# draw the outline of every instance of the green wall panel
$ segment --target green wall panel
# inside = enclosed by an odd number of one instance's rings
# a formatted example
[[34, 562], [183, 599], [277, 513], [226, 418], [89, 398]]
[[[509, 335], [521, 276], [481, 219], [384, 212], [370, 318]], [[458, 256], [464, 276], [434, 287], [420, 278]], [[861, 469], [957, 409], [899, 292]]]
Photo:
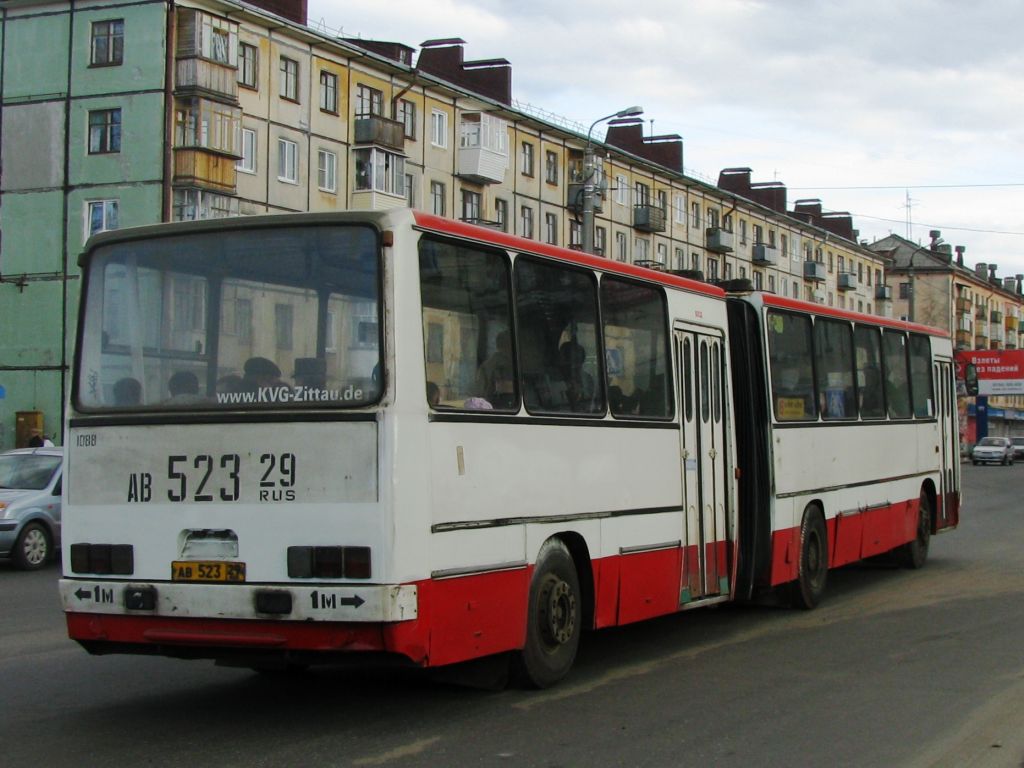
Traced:
[[15, 284], [7, 283], [0, 285], [0, 351], [0, 366], [18, 367], [60, 365], [63, 345], [62, 313], [63, 299], [63, 283], [59, 281], [34, 281], [19, 289]]
[[126, 184], [92, 187], [74, 190], [69, 196], [68, 205], [68, 274], [78, 274], [77, 260], [86, 239], [86, 230], [87, 202], [99, 200], [118, 200], [119, 228], [152, 224], [160, 221], [162, 201], [162, 185], [158, 182], [131, 185]]
[[31, 193], [7, 193], [2, 197], [3, 227], [0, 233], [0, 271], [7, 276], [28, 273], [59, 272], [63, 270], [61, 235], [60, 223], [63, 216], [62, 193], [58, 191]]
[[[163, 88], [166, 39], [166, 4], [162, 1], [143, 4], [124, 4], [109, 9], [93, 8], [77, 12], [75, 16], [73, 57], [75, 62], [73, 77], [73, 92], [78, 96], [118, 92], [128, 92]], [[109, 21], [119, 19], [124, 21], [123, 60], [121, 65], [96, 67], [89, 66], [91, 51], [91, 31], [93, 22]]]
[[70, 28], [70, 13], [53, 15], [12, 17], [7, 19], [5, 33], [4, 72], [4, 102], [25, 97], [43, 98], [47, 95], [62, 97], [67, 92], [68, 47]]
[[[161, 92], [147, 94], [108, 96], [77, 100], [73, 103], [71, 114], [69, 164], [69, 182], [73, 185], [144, 181], [160, 179], [163, 173], [164, 101]], [[95, 110], [105, 110], [121, 108], [121, 137], [120, 152], [88, 155], [88, 112]]]

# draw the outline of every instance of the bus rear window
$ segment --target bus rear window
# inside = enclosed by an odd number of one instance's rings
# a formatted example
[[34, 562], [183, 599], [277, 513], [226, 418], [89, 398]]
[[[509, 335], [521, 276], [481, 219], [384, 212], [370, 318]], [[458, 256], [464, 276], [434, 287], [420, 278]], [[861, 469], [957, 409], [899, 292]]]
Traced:
[[77, 406], [85, 410], [246, 409], [363, 406], [378, 399], [380, 387], [379, 257], [375, 230], [360, 226], [306, 226], [180, 234], [104, 246], [88, 262], [75, 393]]

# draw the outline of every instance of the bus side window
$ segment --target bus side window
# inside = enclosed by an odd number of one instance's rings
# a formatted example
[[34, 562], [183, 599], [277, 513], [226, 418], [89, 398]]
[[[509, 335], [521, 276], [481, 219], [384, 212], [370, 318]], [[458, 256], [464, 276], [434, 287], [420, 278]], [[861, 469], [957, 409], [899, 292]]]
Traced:
[[[510, 278], [507, 255], [501, 253], [425, 237], [420, 242], [420, 282], [425, 368], [425, 380], [437, 388], [423, 388], [429, 405], [435, 408], [518, 410], [519, 399], [513, 371], [507, 369], [512, 363]], [[509, 366], [500, 366], [496, 360], [503, 354]], [[492, 376], [481, 375], [482, 368]]]
[[857, 417], [857, 405], [854, 387], [854, 361], [851, 328], [848, 322], [819, 318], [814, 322], [815, 356], [815, 366], [821, 413], [823, 419], [848, 419]]
[[883, 349], [885, 368], [885, 390], [889, 416], [893, 418], [902, 419], [910, 418], [912, 414], [910, 393], [906, 336], [902, 332], [886, 330], [883, 333]]
[[520, 360], [527, 411], [600, 415], [605, 412], [605, 402], [601, 354], [598, 336], [596, 282], [592, 273], [550, 264], [520, 255], [515, 264], [517, 326], [521, 332]]
[[857, 325], [854, 332], [858, 393], [861, 417], [865, 419], [884, 419], [886, 415], [883, 387], [880, 333], [879, 329], [861, 325]]
[[817, 419], [817, 400], [815, 396], [812, 361], [811, 322], [809, 317], [791, 313], [770, 311], [767, 316], [768, 342], [770, 369], [775, 416], [778, 421], [804, 421]]
[[636, 416], [662, 418], [673, 416], [673, 399], [670, 392], [671, 378], [667, 375], [669, 354], [667, 347], [667, 313], [664, 295], [659, 289], [605, 276], [601, 282], [601, 303], [610, 407], [614, 416]]
[[911, 388], [913, 413], [916, 418], [929, 418], [936, 415], [934, 405], [933, 381], [931, 375], [931, 365], [930, 342], [928, 337], [913, 334], [909, 335], [909, 345], [911, 376]]

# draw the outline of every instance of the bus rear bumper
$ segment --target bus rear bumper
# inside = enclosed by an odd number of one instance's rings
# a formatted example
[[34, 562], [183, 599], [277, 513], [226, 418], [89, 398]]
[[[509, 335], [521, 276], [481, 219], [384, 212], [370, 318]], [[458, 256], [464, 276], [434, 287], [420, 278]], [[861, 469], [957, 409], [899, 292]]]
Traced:
[[311, 584], [263, 585], [241, 584], [145, 583], [124, 581], [60, 579], [59, 590], [64, 609], [67, 613], [157, 617], [205, 617], [221, 619], [322, 622], [398, 622], [412, 620], [418, 618], [418, 591], [416, 585], [361, 585]]

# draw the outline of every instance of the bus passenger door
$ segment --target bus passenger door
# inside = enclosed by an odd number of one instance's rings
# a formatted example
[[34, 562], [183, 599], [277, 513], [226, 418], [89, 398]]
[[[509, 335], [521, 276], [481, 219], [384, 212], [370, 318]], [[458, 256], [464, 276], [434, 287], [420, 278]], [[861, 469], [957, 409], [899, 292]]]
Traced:
[[934, 364], [934, 390], [936, 398], [935, 408], [939, 426], [941, 468], [941, 482], [936, 513], [936, 530], [958, 525], [960, 484], [959, 479], [959, 415], [952, 361], [938, 360]]
[[680, 586], [680, 605], [704, 597], [728, 592], [729, 567], [727, 554], [725, 509], [726, 491], [724, 472], [726, 464], [724, 425], [723, 338], [703, 331], [676, 329], [675, 337], [679, 379], [681, 436], [680, 450], [685, 524], [683, 547], [682, 582]]

